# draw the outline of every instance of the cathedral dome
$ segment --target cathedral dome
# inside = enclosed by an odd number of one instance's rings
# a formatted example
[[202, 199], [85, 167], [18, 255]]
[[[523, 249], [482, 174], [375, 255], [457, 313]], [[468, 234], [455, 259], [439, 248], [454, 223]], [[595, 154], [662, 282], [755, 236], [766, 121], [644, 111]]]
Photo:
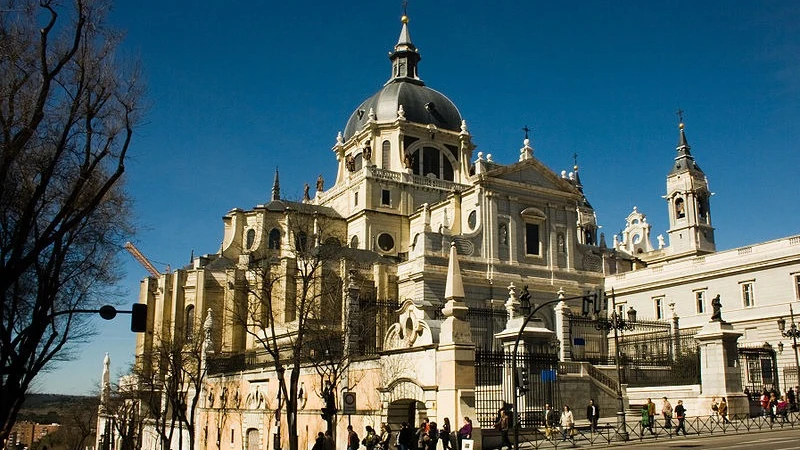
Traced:
[[451, 100], [439, 92], [426, 86], [420, 82], [415, 82], [398, 79], [394, 79], [375, 94], [366, 100], [351, 114], [344, 131], [344, 140], [349, 139], [364, 127], [369, 120], [370, 111], [373, 111], [378, 122], [389, 122], [397, 119], [399, 106], [403, 106], [404, 117], [409, 121], [422, 124], [432, 124], [439, 128], [454, 131], [460, 131], [462, 119], [457, 108]]
[[398, 118], [398, 110], [402, 105], [404, 118], [411, 122], [434, 125], [438, 128], [454, 131], [460, 131], [462, 121], [461, 116], [453, 102], [437, 91], [427, 87], [418, 76], [417, 67], [421, 57], [417, 49], [411, 41], [408, 29], [408, 17], [403, 15], [401, 33], [394, 50], [389, 57], [392, 62], [392, 75], [382, 89], [366, 100], [351, 114], [344, 131], [344, 140], [350, 139], [372, 119], [379, 122], [391, 122]]

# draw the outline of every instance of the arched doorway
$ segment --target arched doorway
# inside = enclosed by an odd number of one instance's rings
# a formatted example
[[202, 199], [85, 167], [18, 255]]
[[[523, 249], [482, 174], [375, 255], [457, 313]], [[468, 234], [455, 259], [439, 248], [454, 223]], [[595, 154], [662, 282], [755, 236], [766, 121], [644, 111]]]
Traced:
[[258, 429], [252, 428], [247, 430], [246, 436], [247, 438], [246, 450], [259, 450], [260, 446], [260, 434]]
[[390, 426], [392, 430], [399, 430], [402, 423], [406, 422], [413, 428], [417, 428], [422, 421], [428, 417], [427, 411], [424, 403], [413, 399], [399, 399], [389, 403], [387, 414], [387, 422]]

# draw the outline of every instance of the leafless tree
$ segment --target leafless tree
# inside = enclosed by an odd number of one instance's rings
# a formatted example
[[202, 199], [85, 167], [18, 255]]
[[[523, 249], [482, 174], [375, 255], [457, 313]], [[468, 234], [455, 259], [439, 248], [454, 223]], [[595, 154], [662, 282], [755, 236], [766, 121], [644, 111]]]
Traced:
[[128, 201], [121, 187], [125, 159], [140, 112], [141, 91], [135, 71], [126, 76], [114, 54], [120, 35], [106, 26], [107, 3], [93, 0], [3, 0], [0, 15], [0, 297], [0, 441], [7, 439], [32, 380], [82, 336], [87, 336], [86, 318], [73, 314], [73, 310], [96, 307], [101, 297], [107, 297], [118, 278], [117, 252], [131, 227], [125, 213]]
[[153, 365], [146, 368], [139, 364], [134, 367], [134, 373], [139, 399], [145, 413], [144, 423], [152, 428], [160, 438], [161, 448], [166, 450], [172, 448], [172, 442], [176, 439], [178, 450], [183, 448], [183, 433], [187, 433], [188, 450], [194, 450], [197, 425], [198, 409], [203, 392], [206, 371], [202, 359], [202, 348], [203, 342], [196, 330], [191, 333], [179, 334], [169, 337], [160, 336], [153, 345]]

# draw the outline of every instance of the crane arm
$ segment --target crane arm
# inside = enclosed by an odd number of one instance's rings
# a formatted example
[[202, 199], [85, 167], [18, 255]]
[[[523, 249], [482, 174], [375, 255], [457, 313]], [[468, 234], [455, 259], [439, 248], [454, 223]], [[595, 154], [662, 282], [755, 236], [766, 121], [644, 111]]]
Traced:
[[153, 276], [157, 278], [161, 275], [160, 273], [146, 257], [130, 242], [126, 242], [124, 247], [145, 269]]

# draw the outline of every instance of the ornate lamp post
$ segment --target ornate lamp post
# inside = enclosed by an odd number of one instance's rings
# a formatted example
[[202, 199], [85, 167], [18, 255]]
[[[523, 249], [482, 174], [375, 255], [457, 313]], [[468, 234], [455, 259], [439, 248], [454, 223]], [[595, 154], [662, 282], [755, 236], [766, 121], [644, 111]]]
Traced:
[[794, 320], [793, 311], [791, 304], [790, 305], [790, 326], [788, 330], [786, 328], [786, 323], [785, 319], [781, 317], [778, 321], [778, 326], [779, 330], [784, 337], [791, 337], [793, 341], [793, 346], [795, 361], [795, 368], [796, 374], [800, 369], [800, 362], [798, 362], [798, 357], [797, 338], [800, 337], [800, 330], [798, 330], [798, 327]]
[[622, 381], [621, 372], [621, 355], [619, 341], [619, 333], [624, 330], [633, 330], [635, 325], [637, 312], [632, 306], [627, 312], [627, 320], [617, 311], [614, 292], [612, 288], [611, 298], [612, 302], [612, 311], [610, 317], [598, 316], [595, 326], [598, 330], [606, 331], [607, 332], [613, 330], [614, 334], [615, 352], [615, 363], [618, 380], [617, 391], [618, 408], [617, 415], [618, 434], [623, 441], [627, 441], [629, 437], [626, 426], [626, 415], [624, 405], [624, 401], [621, 386]]

